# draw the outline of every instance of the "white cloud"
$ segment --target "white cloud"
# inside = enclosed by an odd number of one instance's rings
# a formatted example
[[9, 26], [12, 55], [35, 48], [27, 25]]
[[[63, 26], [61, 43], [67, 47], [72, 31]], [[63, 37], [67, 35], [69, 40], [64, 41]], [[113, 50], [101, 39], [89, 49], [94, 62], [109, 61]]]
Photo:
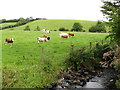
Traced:
[[102, 4], [101, 0], [2, 0], [1, 3], [0, 7], [2, 10], [2, 12], [0, 16], [1, 19], [5, 18], [6, 19], [10, 19], [22, 17], [26, 18], [29, 17], [40, 18], [57, 19], [71, 19], [88, 20], [98, 20], [103, 18], [102, 13], [100, 11], [100, 6], [102, 6]]

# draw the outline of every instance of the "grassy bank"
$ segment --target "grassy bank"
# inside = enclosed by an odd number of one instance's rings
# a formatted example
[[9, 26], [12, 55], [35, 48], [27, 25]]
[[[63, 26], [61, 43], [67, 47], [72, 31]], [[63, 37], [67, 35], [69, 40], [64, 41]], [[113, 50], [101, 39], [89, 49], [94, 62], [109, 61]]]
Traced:
[[[47, 42], [43, 43], [37, 43], [37, 37], [44, 35], [44, 33], [35, 31], [11, 31], [4, 31], [6, 30], [2, 31], [2, 58], [3, 78], [3, 87], [15, 87], [19, 88], [23, 87], [28, 88], [37, 87], [41, 87], [39, 88], [46, 86], [50, 84], [50, 82], [57, 81], [56, 78], [56, 76], [59, 71], [60, 70], [65, 68], [64, 60], [67, 58], [70, 51], [71, 44], [75, 46], [75, 48], [79, 48], [83, 46], [89, 45], [90, 42], [99, 42], [108, 34], [94, 33], [85, 33], [75, 32], [75, 36], [70, 38], [66, 39], [59, 38], [59, 33], [61, 32], [54, 32], [54, 31], [47, 35], [51, 37], [51, 40]], [[11, 45], [5, 43], [5, 41], [4, 41], [6, 37], [11, 37], [15, 38], [15, 41], [12, 47]]]

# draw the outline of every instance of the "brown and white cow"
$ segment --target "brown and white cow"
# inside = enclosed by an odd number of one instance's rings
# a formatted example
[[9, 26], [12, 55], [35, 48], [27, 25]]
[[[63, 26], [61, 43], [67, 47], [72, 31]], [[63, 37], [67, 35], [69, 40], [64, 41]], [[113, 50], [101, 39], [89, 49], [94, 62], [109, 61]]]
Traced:
[[14, 41], [14, 39], [12, 38], [6, 38], [5, 41], [7, 43], [11, 43], [11, 45]]
[[61, 33], [59, 34], [61, 38], [69, 38], [69, 37], [68, 33]]
[[69, 36], [74, 36], [74, 33], [69, 33], [68, 32]]
[[37, 39], [38, 43], [42, 42], [46, 42], [46, 41], [50, 40], [50, 37], [45, 38], [47, 37], [38, 37]]
[[61, 38], [68, 38], [70, 36], [66, 35], [62, 35]]
[[43, 35], [43, 37], [47, 38], [48, 36], [47, 35]]

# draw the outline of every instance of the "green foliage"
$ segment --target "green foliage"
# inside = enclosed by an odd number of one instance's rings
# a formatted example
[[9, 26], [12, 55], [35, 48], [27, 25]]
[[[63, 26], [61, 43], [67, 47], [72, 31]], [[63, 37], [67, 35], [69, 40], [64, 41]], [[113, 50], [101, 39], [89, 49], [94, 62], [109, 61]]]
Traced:
[[79, 49], [74, 50], [74, 48], [73, 46], [71, 50], [68, 58], [65, 62], [67, 66], [68, 67], [69, 67], [75, 70], [79, 70], [81, 67], [82, 66], [86, 66], [90, 68], [94, 68], [94, 70], [96, 66], [99, 65], [99, 60], [102, 60], [102, 57], [105, 52], [112, 50], [112, 48], [107, 44], [102, 45], [101, 43], [101, 45], [97, 44], [96, 43], [96, 47], [95, 45], [92, 49], [84, 47]]
[[63, 27], [58, 29], [60, 30], [58, 31], [68, 31], [68, 29], [66, 29]]
[[105, 33], [106, 32], [105, 25], [102, 23], [104, 22], [98, 21], [96, 25], [89, 28], [89, 32], [101, 32]]
[[19, 25], [24, 24], [28, 22], [28, 19], [25, 19], [21, 17], [20, 19], [19, 17], [19, 21], [16, 23]]
[[37, 28], [33, 31], [40, 31], [40, 29], [38, 25]]
[[117, 82], [115, 83], [118, 89], [119, 87], [120, 89], [120, 79], [115, 81]]
[[95, 59], [96, 58], [102, 59], [104, 53], [109, 51], [114, 49], [108, 44], [101, 45], [103, 44], [96, 43], [96, 45], [93, 49]]
[[83, 26], [79, 23], [74, 23], [72, 28], [71, 31], [82, 31], [83, 29], [82, 30]]
[[29, 26], [26, 26], [24, 30], [25, 31], [30, 31], [30, 30]]
[[120, 47], [120, 1], [118, 0], [115, 0], [111, 1], [106, 1], [102, 2], [105, 4], [100, 8], [104, 9], [100, 11], [104, 12], [103, 13], [105, 17], [106, 15], [106, 19], [107, 18], [109, 22], [108, 23], [111, 28], [112, 28], [112, 32], [110, 34], [107, 38], [110, 37], [112, 41], [115, 41]]

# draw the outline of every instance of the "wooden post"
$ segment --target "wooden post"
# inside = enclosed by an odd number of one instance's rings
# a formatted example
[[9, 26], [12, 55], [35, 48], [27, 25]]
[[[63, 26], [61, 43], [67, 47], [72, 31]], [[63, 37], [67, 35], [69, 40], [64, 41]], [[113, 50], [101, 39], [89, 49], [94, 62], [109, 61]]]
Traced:
[[90, 50], [92, 47], [92, 42], [90, 42]]
[[74, 45], [72, 43], [71, 46], [71, 52], [73, 52]]
[[101, 43], [102, 43], [103, 46], [104, 41], [103, 43], [103, 39]]
[[42, 47], [41, 52], [41, 59], [40, 59], [42, 66], [44, 63], [44, 47]]
[[99, 45], [99, 43], [96, 43], [96, 49]]

